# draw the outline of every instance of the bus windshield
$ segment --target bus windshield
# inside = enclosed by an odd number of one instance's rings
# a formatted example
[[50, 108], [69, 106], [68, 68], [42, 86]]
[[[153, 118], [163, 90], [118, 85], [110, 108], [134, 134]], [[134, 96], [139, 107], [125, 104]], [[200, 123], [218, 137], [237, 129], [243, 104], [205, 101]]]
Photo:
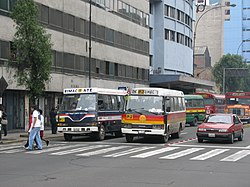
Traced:
[[214, 105], [214, 99], [212, 98], [204, 98], [204, 104], [207, 105]]
[[186, 107], [188, 108], [192, 108], [203, 107], [204, 108], [205, 107], [204, 103], [202, 99], [187, 99], [186, 102]]
[[63, 111], [75, 111], [79, 110], [90, 111], [95, 111], [96, 109], [96, 94], [74, 94], [70, 95], [64, 95], [61, 106], [60, 105], [60, 110]]
[[159, 96], [134, 96], [132, 95], [128, 97], [127, 107], [127, 110], [142, 110], [152, 112], [159, 113], [163, 112], [163, 97]]
[[245, 105], [243, 104], [247, 105], [250, 105], [250, 98], [228, 98], [226, 101], [227, 104], [231, 105], [240, 104]]

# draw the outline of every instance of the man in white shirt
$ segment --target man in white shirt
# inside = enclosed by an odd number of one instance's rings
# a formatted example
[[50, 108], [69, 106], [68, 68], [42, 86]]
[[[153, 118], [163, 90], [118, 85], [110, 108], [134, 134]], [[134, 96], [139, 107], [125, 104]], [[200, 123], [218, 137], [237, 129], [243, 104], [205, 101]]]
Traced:
[[29, 131], [29, 146], [26, 148], [29, 150], [33, 150], [33, 143], [35, 138], [36, 138], [37, 146], [39, 150], [42, 150], [42, 143], [40, 135], [41, 119], [40, 113], [39, 113], [37, 109], [36, 111], [36, 106], [32, 106], [31, 108], [32, 114], [32, 121]]

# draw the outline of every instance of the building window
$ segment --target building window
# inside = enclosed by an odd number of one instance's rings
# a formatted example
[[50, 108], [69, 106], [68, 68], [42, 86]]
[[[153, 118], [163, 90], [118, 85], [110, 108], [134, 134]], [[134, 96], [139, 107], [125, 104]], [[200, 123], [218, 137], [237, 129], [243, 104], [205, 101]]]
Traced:
[[5, 41], [0, 41], [0, 58], [4, 59], [8, 59], [9, 57], [10, 46], [9, 42]]
[[225, 15], [230, 15], [230, 9], [226, 9], [225, 11]]
[[175, 31], [170, 31], [170, 39], [171, 41], [175, 41]]

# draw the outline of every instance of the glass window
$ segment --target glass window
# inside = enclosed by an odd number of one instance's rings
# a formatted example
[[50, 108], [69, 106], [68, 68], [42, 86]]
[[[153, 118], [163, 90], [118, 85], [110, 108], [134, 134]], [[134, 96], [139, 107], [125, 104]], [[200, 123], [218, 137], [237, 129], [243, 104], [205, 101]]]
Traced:
[[61, 27], [63, 26], [62, 22], [63, 18], [63, 13], [61, 11], [53, 9], [49, 9], [50, 13], [49, 20], [50, 24], [56, 26]]
[[49, 7], [42, 5], [41, 6], [41, 21], [45, 23], [49, 23]]
[[0, 0], [0, 9], [7, 11], [9, 11], [9, 9], [8, 0]]
[[5, 41], [0, 41], [0, 58], [6, 59], [10, 59], [9, 58], [10, 45], [9, 42]]

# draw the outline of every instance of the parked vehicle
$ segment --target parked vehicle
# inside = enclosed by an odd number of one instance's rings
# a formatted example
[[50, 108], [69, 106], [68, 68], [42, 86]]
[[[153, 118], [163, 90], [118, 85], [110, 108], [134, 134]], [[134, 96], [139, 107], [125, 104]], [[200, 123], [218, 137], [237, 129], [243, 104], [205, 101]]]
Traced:
[[192, 126], [196, 126], [199, 124], [197, 123], [203, 122], [206, 116], [206, 111], [203, 97], [200, 95], [184, 95], [186, 107], [186, 123], [191, 125]]
[[123, 111], [124, 113], [125, 96], [127, 92], [123, 90], [110, 89], [98, 88], [69, 88], [64, 90], [64, 95], [61, 106], [60, 106], [57, 119], [58, 119], [58, 132], [64, 133], [64, 137], [66, 141], [70, 141], [72, 138], [72, 136], [81, 135], [90, 135], [94, 136], [98, 140], [104, 140], [106, 133], [115, 133], [116, 136], [121, 136], [121, 118]]
[[134, 137], [139, 136], [143, 137], [148, 136], [153, 136], [161, 138], [162, 142], [167, 142], [170, 135], [175, 138], [179, 138], [180, 132], [184, 129], [186, 121], [186, 117], [184, 96], [183, 92], [174, 90], [159, 88], [133, 88], [131, 92], [126, 100], [126, 108], [125, 112], [122, 116], [122, 133], [125, 134], [127, 142], [132, 142]]
[[215, 114], [210, 114], [201, 125], [198, 126], [197, 130], [197, 134], [198, 142], [201, 143], [205, 140], [216, 140], [220, 141], [225, 140], [232, 144], [234, 143], [234, 139], [236, 138], [240, 141], [244, 140], [243, 139], [243, 135], [244, 131], [243, 128], [243, 124], [239, 118], [236, 114], [226, 114], [219, 113]]

